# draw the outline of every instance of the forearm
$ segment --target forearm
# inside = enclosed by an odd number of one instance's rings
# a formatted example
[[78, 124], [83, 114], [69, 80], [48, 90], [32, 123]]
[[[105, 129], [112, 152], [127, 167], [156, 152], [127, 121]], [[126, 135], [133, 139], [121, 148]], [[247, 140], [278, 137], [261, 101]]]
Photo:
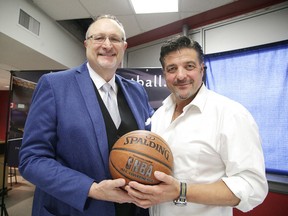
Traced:
[[[147, 208], [160, 203], [168, 202], [172, 202], [179, 197], [180, 193], [180, 186], [179, 181], [171, 176], [165, 174], [161, 172], [155, 172], [154, 174], [156, 178], [163, 182], [158, 185], [153, 186], [140, 184], [136, 182], [129, 182], [129, 186], [126, 186], [125, 188], [130, 196], [134, 198], [134, 203], [139, 206], [143, 208]], [[188, 202], [206, 205], [229, 206], [236, 206], [241, 201], [230, 190], [222, 180], [218, 180], [220, 181], [214, 183], [208, 184], [197, 184], [187, 183], [186, 200]]]
[[188, 184], [187, 193], [187, 201], [190, 202], [207, 205], [231, 206], [236, 206], [240, 201], [240, 199], [234, 195], [231, 191], [222, 180], [219, 181], [214, 183], [208, 184]]

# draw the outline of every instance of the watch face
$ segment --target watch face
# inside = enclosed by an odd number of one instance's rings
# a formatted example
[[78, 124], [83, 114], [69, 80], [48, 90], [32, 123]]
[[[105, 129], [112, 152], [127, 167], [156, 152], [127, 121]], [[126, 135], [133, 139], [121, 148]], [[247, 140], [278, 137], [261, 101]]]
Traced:
[[174, 204], [178, 206], [186, 206], [187, 204], [186, 200], [181, 200], [177, 199], [179, 200], [174, 200]]

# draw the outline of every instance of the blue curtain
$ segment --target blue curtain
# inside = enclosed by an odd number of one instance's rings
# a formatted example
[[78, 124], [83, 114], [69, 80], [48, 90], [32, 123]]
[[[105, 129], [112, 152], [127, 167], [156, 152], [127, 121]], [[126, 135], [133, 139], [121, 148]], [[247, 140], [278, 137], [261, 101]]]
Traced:
[[288, 174], [288, 40], [284, 42], [258, 47], [230, 52], [208, 55], [206, 57], [205, 63], [207, 67], [206, 74], [206, 84], [208, 88], [239, 102], [247, 108], [253, 115], [259, 127], [265, 157], [266, 171], [271, 173]]

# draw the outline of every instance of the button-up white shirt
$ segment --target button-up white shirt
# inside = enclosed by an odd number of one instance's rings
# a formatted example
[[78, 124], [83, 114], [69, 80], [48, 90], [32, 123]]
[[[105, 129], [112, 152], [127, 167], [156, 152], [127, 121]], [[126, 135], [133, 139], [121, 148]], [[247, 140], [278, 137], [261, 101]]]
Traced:
[[[264, 160], [258, 128], [252, 116], [243, 106], [238, 103], [207, 89], [204, 83], [194, 100], [183, 109], [183, 113], [176, 119], [172, 122], [171, 121], [175, 107], [175, 103], [172, 94], [165, 99], [162, 106], [155, 113], [152, 118], [152, 131], [162, 136], [168, 143], [172, 151], [174, 158], [174, 177], [183, 182], [198, 184], [212, 183], [222, 179], [230, 189], [241, 201], [236, 208], [245, 211], [249, 211], [263, 201], [267, 194], [268, 190], [268, 186], [265, 174], [265, 169]], [[197, 215], [206, 216], [228, 216], [232, 215], [232, 207], [212, 206], [193, 203], [189, 203], [184, 207], [175, 206], [173, 201], [154, 206], [150, 210], [151, 216], [174, 216], [178, 215], [185, 216]]]

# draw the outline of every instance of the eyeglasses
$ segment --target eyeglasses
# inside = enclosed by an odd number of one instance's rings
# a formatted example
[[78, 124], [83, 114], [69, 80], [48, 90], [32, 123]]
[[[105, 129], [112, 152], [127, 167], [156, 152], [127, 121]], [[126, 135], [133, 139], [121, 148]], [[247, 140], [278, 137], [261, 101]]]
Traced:
[[124, 38], [121, 38], [115, 35], [110, 36], [102, 35], [96, 35], [94, 34], [92, 35], [86, 38], [88, 39], [86, 40], [91, 39], [93, 40], [91, 41], [95, 44], [100, 44], [104, 43], [104, 40], [105, 42], [107, 38], [109, 39], [110, 43], [114, 44], [118, 44], [124, 41]]

